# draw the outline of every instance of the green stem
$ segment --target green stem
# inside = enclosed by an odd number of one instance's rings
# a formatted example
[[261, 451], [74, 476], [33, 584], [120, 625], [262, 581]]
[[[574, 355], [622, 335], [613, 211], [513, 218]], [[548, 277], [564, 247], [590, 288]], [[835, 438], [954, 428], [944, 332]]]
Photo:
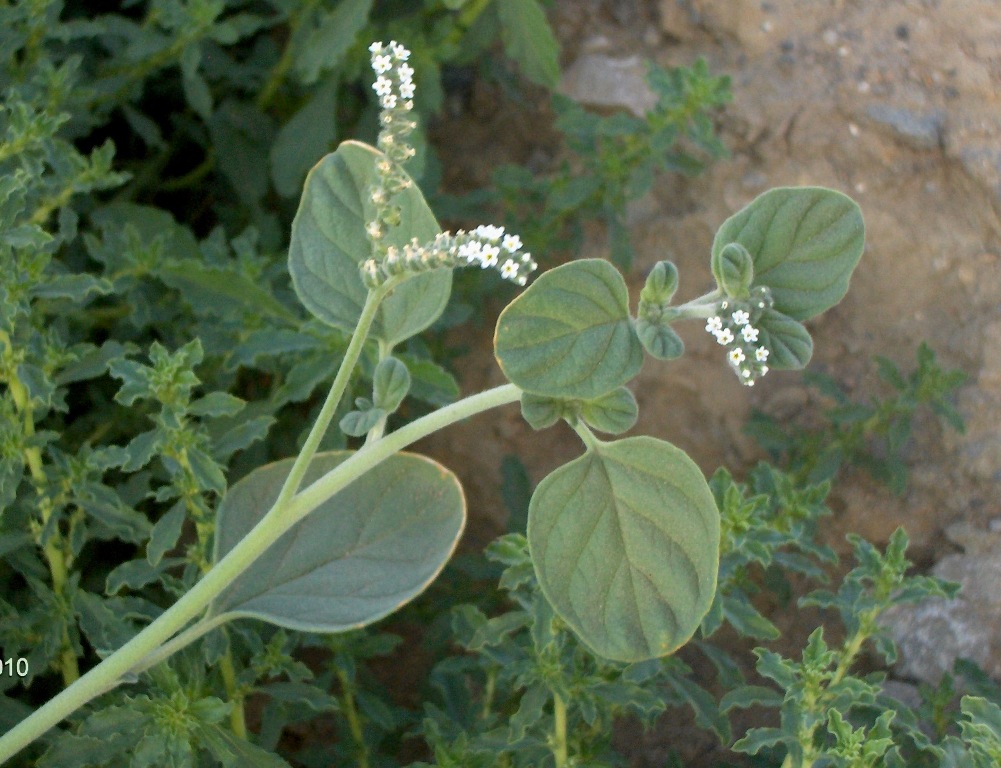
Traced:
[[[282, 508], [276, 504], [251, 531], [178, 601], [125, 645], [0, 738], [0, 761], [8, 759], [86, 703], [118, 685], [123, 676], [148, 667], [151, 659], [160, 660], [165, 643], [206, 608], [236, 577], [250, 566], [283, 532], [364, 473], [412, 443], [445, 427], [489, 409], [514, 402], [521, 396], [517, 386], [507, 384], [466, 398], [415, 421], [356, 453], [347, 460], [303, 490]], [[189, 642], [205, 632], [207, 623], [224, 621], [227, 617], [217, 616], [193, 627], [185, 633]], [[172, 643], [172, 652], [182, 647], [180, 634]]]
[[293, 64], [298, 33], [307, 16], [319, 0], [307, 0], [301, 3], [289, 22], [289, 32], [286, 44], [278, 61], [270, 72], [267, 80], [259, 92], [257, 100], [257, 107], [262, 111], [266, 111], [271, 104], [275, 95], [285, 79]]
[[327, 397], [309, 434], [285, 482], [275, 503], [276, 507], [284, 506], [297, 491], [331, 421], [348, 385], [356, 363], [360, 356], [380, 303], [401, 278], [395, 278], [374, 289], [369, 291], [354, 332]]
[[349, 725], [350, 731], [358, 749], [358, 762], [359, 768], [369, 768], [368, 751], [365, 741], [361, 721], [355, 704], [353, 684], [347, 674], [341, 668], [337, 672], [342, 689], [341, 706]]
[[553, 692], [554, 708], [553, 744], [552, 749], [554, 755], [556, 768], [565, 768], [568, 764], [567, 729], [567, 713], [565, 703], [559, 693]]
[[226, 652], [219, 661], [219, 668], [227, 695], [233, 707], [230, 713], [231, 728], [237, 737], [246, 740], [248, 736], [245, 716], [244, 695], [237, 683], [235, 667], [231, 650], [228, 646]]

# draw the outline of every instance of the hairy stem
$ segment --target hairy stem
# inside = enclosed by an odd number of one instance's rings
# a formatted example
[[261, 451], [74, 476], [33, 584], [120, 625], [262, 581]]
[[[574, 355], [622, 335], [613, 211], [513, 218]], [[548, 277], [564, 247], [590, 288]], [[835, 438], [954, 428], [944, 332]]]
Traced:
[[567, 716], [566, 705], [559, 693], [553, 692], [554, 711], [553, 741], [552, 748], [556, 768], [565, 768], [568, 764], [567, 729]]
[[358, 768], [369, 768], [368, 750], [364, 737], [361, 720], [355, 703], [353, 683], [344, 670], [338, 669], [337, 673], [341, 686], [342, 694], [340, 698], [341, 707], [346, 718], [353, 738], [357, 747]]

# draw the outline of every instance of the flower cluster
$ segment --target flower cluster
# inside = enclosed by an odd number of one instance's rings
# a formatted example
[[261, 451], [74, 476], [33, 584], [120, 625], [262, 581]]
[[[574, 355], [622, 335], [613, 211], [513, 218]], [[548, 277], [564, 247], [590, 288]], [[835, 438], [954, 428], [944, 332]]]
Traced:
[[400, 209], [390, 203], [392, 196], [410, 187], [412, 182], [401, 166], [415, 155], [415, 149], [407, 141], [416, 124], [409, 114], [413, 107], [414, 84], [413, 79], [414, 70], [407, 62], [411, 55], [409, 50], [394, 40], [387, 45], [377, 42], [369, 46], [372, 67], [377, 77], [372, 87], [379, 99], [381, 127], [377, 145], [384, 155], [375, 162], [379, 181], [369, 191], [371, 202], [375, 205], [376, 215], [367, 225], [366, 231], [378, 250], [384, 253], [381, 243], [388, 229], [398, 223]]
[[753, 386], [756, 380], [768, 372], [769, 349], [759, 342], [760, 330], [753, 325], [774, 302], [768, 287], [760, 286], [753, 289], [750, 300], [744, 301], [727, 298], [719, 303], [716, 315], [709, 317], [706, 326], [706, 331], [712, 334], [721, 346], [730, 347], [727, 356], [728, 362], [743, 384]]
[[361, 265], [362, 277], [368, 287], [375, 287], [394, 275], [419, 272], [446, 267], [477, 266], [496, 269], [502, 277], [519, 285], [525, 285], [529, 274], [538, 267], [529, 253], [523, 252], [519, 235], [505, 233], [504, 228], [491, 225], [482, 225], [470, 232], [460, 230], [454, 234], [448, 232], [440, 233], [429, 243], [422, 245], [415, 239], [401, 248], [389, 246], [381, 259], [370, 258]]

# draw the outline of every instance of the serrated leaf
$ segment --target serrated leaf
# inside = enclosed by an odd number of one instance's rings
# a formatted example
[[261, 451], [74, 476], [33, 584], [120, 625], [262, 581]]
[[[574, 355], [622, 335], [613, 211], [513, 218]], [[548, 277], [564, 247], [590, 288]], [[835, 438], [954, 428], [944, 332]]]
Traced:
[[683, 451], [666, 442], [648, 437], [637, 437], [600, 445], [546, 477], [534, 492], [529, 510], [528, 540], [539, 583], [546, 598], [586, 645], [602, 656], [619, 661], [639, 661], [672, 653], [692, 636], [713, 600], [718, 572], [720, 520], [710, 489], [697, 466]]
[[735, 751], [755, 755], [762, 749], [775, 746], [784, 742], [788, 739], [784, 731], [778, 728], [752, 728], [730, 748]]
[[215, 758], [223, 768], [289, 768], [289, 764], [277, 755], [271, 753], [255, 745], [246, 739], [237, 737], [226, 729], [218, 726], [203, 726], [199, 731], [199, 740]]
[[[375, 162], [382, 153], [360, 142], [349, 141], [319, 162], [308, 174], [299, 208], [293, 223], [289, 255], [289, 269], [296, 292], [305, 307], [319, 320], [352, 333], [368, 293], [359, 274], [359, 264], [370, 256], [370, 245], [364, 227], [375, 215], [367, 190], [376, 182]], [[372, 328], [372, 335], [393, 346], [428, 327], [443, 311], [451, 289], [451, 270], [439, 269], [416, 276], [397, 287], [382, 303]], [[401, 208], [401, 224], [387, 233], [384, 243], [401, 247], [413, 237], [424, 243], [440, 232], [439, 226], [418, 187], [414, 184], [393, 199]]]
[[505, 0], [495, 5], [501, 25], [501, 36], [507, 55], [516, 61], [526, 76], [534, 82], [548, 88], [555, 88], [559, 80], [558, 45], [541, 6], [536, 0]]
[[379, 362], [373, 374], [373, 402], [375, 407], [383, 409], [386, 413], [392, 413], [396, 411], [409, 391], [411, 383], [410, 374], [405, 363], [394, 357], [387, 357]]
[[775, 309], [795, 320], [804, 320], [819, 314], [840, 301], [847, 291], [850, 277], [861, 256], [864, 246], [864, 224], [859, 206], [849, 197], [833, 190], [816, 187], [775, 188], [761, 195], [724, 222], [717, 232], [712, 247], [713, 260], [729, 243], [741, 243], [752, 256], [754, 268], [754, 285], [769, 286], [775, 301]]
[[720, 700], [719, 707], [720, 711], [725, 713], [734, 708], [743, 709], [755, 706], [778, 707], [783, 703], [783, 695], [774, 689], [762, 686], [747, 685], [730, 691]]
[[[414, 454], [400, 453], [371, 469], [286, 532], [216, 599], [210, 613], [252, 617], [294, 629], [319, 632], [340, 632], [366, 625], [394, 611], [426, 588], [451, 556], [465, 521], [465, 502], [462, 489], [454, 475], [436, 462]], [[259, 468], [231, 487], [219, 508], [216, 530], [216, 561], [226, 554], [271, 508], [292, 465], [291, 459]], [[304, 478], [304, 486], [346, 461], [355, 452], [340, 451], [316, 455]]]
[[360, 437], [366, 435], [386, 415], [385, 411], [379, 408], [368, 408], [363, 410], [353, 410], [346, 414], [341, 420], [339, 425], [342, 431], [347, 435], [354, 437]]
[[649, 321], [641, 317], [636, 320], [636, 332], [643, 347], [652, 357], [663, 360], [671, 360], [680, 357], [684, 352], [684, 342], [669, 325], [658, 322]]
[[633, 378], [642, 366], [642, 349], [628, 312], [628, 291], [621, 274], [608, 262], [599, 258], [571, 262], [544, 273], [503, 311], [498, 320], [495, 337], [495, 354], [507, 378], [525, 391], [547, 396], [590, 399], [609, 392]]
[[607, 394], [591, 400], [586, 400], [581, 403], [580, 413], [585, 422], [594, 429], [600, 432], [611, 434], [621, 434], [634, 426], [638, 417], [638, 405], [631, 391], [624, 387], [620, 387]]
[[191, 402], [188, 408], [189, 415], [214, 417], [225, 416], [233, 416], [244, 408], [247, 402], [240, 398], [225, 392], [217, 391], [208, 394]]
[[330, 77], [313, 93], [311, 97], [289, 120], [279, 131], [269, 154], [271, 178], [278, 193], [284, 197], [294, 197], [301, 189], [304, 178], [311, 167], [325, 154], [336, 139], [336, 110], [339, 81], [336, 77]]
[[183, 50], [180, 59], [182, 78], [182, 87], [185, 99], [191, 108], [204, 120], [208, 120], [212, 114], [213, 100], [209, 86], [198, 70], [202, 60], [201, 47], [199, 42], [188, 46]]
[[48, 299], [65, 298], [79, 304], [83, 304], [92, 298], [112, 293], [113, 287], [110, 281], [87, 274], [80, 274], [64, 274], [51, 276], [41, 283], [31, 289], [31, 295], [36, 298]]
[[759, 344], [771, 351], [767, 361], [769, 367], [776, 369], [795, 370], [804, 368], [812, 357], [813, 343], [809, 333], [801, 323], [773, 309], [764, 310], [756, 325], [759, 332]]
[[147, 545], [147, 560], [152, 566], [156, 566], [167, 552], [174, 548], [180, 536], [186, 517], [186, 512], [183, 502], [178, 502], [172, 506], [170, 510], [161, 517], [153, 527]]
[[374, 0], [342, 0], [320, 23], [306, 38], [298, 53], [295, 64], [304, 85], [314, 84], [321, 74], [337, 66], [367, 23]]

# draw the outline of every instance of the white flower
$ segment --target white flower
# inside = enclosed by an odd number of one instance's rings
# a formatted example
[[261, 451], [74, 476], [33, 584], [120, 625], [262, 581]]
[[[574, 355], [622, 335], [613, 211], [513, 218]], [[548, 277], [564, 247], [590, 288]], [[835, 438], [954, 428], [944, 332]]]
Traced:
[[479, 225], [474, 232], [476, 236], [492, 242], [500, 239], [504, 233], [504, 228], [492, 225]]
[[372, 60], [372, 68], [377, 74], [382, 75], [392, 68], [392, 61], [390, 55], [375, 55]]
[[735, 339], [732, 332], [728, 327], [715, 334], [718, 343], [725, 346], [730, 344]]
[[719, 333], [722, 329], [722, 319], [718, 316], [713, 316], [708, 319], [705, 330], [715, 335]]
[[379, 76], [373, 85], [373, 88], [378, 96], [383, 97], [392, 94], [392, 80], [383, 76]]
[[390, 47], [395, 58], [400, 61], [407, 61], [411, 53], [407, 48], [395, 41], [391, 41]]
[[412, 82], [401, 83], [399, 90], [401, 97], [406, 100], [412, 99], [416, 88]]
[[755, 354], [755, 360], [759, 362], [764, 362], [768, 359], [769, 351], [766, 347], [762, 346], [756, 349]]
[[727, 310], [729, 306], [729, 302], [724, 300], [720, 304], [720, 309], [723, 310]]
[[371, 278], [375, 279], [378, 275], [378, 266], [375, 259], [368, 259], [363, 263], [362, 268], [364, 273]]
[[381, 101], [381, 105], [383, 109], [391, 109], [395, 108], [397, 103], [397, 96], [393, 94], [383, 95]]
[[757, 341], [759, 333], [757, 329], [748, 324], [741, 329], [741, 334], [744, 341], [749, 343]]
[[459, 249], [459, 257], [465, 259], [468, 264], [472, 264], [481, 261], [481, 244], [475, 240], [464, 244]]
[[518, 265], [511, 259], [507, 259], [502, 266], [500, 272], [502, 278], [510, 280], [514, 278], [518, 275]]
[[402, 83], [411, 83], [414, 72], [414, 69], [406, 64], [402, 64], [397, 71], [399, 77]]
[[734, 323], [739, 326], [746, 325], [749, 321], [749, 315], [747, 311], [742, 310], [738, 310], [733, 312], [731, 316]]
[[511, 254], [517, 251], [523, 246], [520, 237], [515, 234], [508, 234], [504, 236], [502, 247]]
[[752, 372], [749, 368], [745, 368], [741, 370], [741, 376], [746, 379], [750, 377], [752, 373]]
[[760, 375], [766, 375], [769, 370], [768, 366], [763, 365], [760, 369]]
[[384, 45], [380, 42], [373, 42], [368, 49], [373, 55], [381, 54]]
[[492, 267], [498, 263], [498, 257], [501, 249], [494, 245], [487, 245], [483, 247], [482, 252], [483, 256], [481, 264], [483, 268]]
[[378, 221], [373, 220], [367, 224], [366, 229], [367, 233], [371, 238], [376, 239], [380, 237], [382, 233], [381, 228]]
[[730, 362], [736, 365], [739, 364], [745, 360], [745, 354], [741, 348], [738, 347], [731, 350], [728, 355]]

